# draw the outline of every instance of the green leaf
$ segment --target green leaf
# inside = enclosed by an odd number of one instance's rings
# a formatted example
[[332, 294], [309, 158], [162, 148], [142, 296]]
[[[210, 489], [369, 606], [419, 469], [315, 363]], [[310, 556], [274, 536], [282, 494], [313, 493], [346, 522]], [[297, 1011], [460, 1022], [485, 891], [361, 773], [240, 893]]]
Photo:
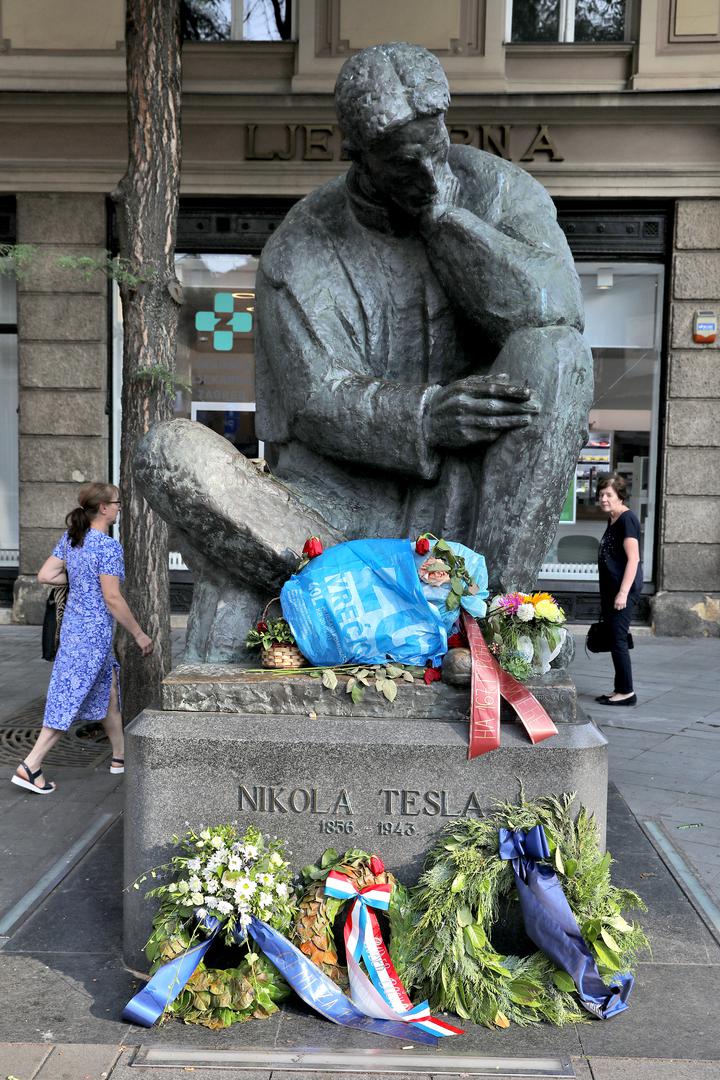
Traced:
[[396, 684], [391, 679], [385, 679], [382, 683], [382, 692], [384, 696], [389, 702], [393, 702], [397, 696], [398, 693]]
[[620, 947], [606, 928], [602, 927], [600, 931], [600, 935], [607, 946], [616, 953], [620, 954]]
[[355, 704], [361, 703], [364, 697], [365, 692], [365, 688], [360, 685], [354, 685], [351, 691], [352, 702]]
[[324, 869], [338, 861], [339, 855], [335, 848], [328, 848], [323, 853], [320, 860], [320, 866]]
[[463, 873], [459, 873], [453, 880], [451, 887], [451, 893], [457, 893], [462, 890], [465, 884], [466, 879], [466, 875]]
[[393, 679], [397, 678], [403, 674], [402, 668], [396, 665], [390, 664], [386, 666], [386, 672], [388, 677]]
[[338, 684], [338, 679], [333, 669], [326, 669], [322, 674], [322, 685], [329, 689], [334, 691]]
[[622, 933], [629, 933], [634, 929], [621, 915], [617, 914], [606, 920], [605, 921], [614, 929]]
[[573, 980], [569, 974], [564, 971], [556, 970], [552, 976], [552, 981], [557, 989], [566, 992], [573, 992], [576, 988]]
[[520, 980], [513, 980], [508, 986], [508, 992], [511, 1000], [518, 1004], [527, 1006], [531, 1008], [539, 1006], [538, 996], [540, 991], [540, 987], [534, 984]]
[[354, 677], [350, 677], [347, 681], [345, 689], [345, 692], [349, 694], [352, 693], [353, 688], [357, 685], [357, 681]]
[[591, 943], [596, 939], [599, 933], [601, 924], [600, 919], [588, 919], [582, 924], [581, 931], [585, 940]]
[[568, 878], [574, 877], [578, 866], [577, 860], [573, 859], [568, 859], [565, 864], [565, 873]]
[[[457, 909], [456, 917], [459, 925], [465, 927], [471, 925], [474, 921], [474, 917], [470, 908], [466, 905], [463, 905]], [[449, 844], [444, 846], [449, 847]]]
[[465, 585], [462, 579], [457, 577], [452, 577], [450, 582], [452, 591], [460, 597], [464, 596]]
[[469, 945], [469, 950], [470, 954], [475, 956], [480, 953], [487, 942], [487, 938], [483, 929], [477, 924], [465, 926], [463, 930], [466, 946]]
[[441, 552], [450, 552], [450, 548], [446, 541], [441, 539], [437, 541], [434, 547], [434, 553]]
[[459, 608], [460, 604], [460, 598], [455, 592], [451, 590], [446, 600], [446, 606], [447, 610], [455, 610]]
[[565, 873], [565, 868], [563, 860], [558, 846], [555, 851], [554, 862], [556, 870], [560, 873]]
[[619, 970], [621, 966], [621, 961], [619, 955], [613, 950], [609, 948], [601, 941], [595, 940], [592, 945], [592, 947], [602, 965], [613, 971]]
[[402, 671], [401, 676], [403, 680], [410, 683], [414, 682], [414, 678], [411, 672], [407, 671]]

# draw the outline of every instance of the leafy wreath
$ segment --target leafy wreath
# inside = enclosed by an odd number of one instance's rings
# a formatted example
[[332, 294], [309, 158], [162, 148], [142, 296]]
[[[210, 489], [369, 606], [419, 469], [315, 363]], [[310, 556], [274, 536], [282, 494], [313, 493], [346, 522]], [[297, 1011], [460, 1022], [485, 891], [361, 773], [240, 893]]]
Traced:
[[344, 874], [360, 889], [372, 884], [391, 884], [390, 905], [387, 914], [390, 926], [390, 953], [394, 963], [408, 961], [403, 952], [403, 943], [407, 941], [410, 928], [411, 909], [409, 892], [383, 865], [378, 858], [358, 849], [350, 850], [341, 855], [333, 848], [325, 850], [319, 861], [303, 868], [302, 877], [305, 887], [299, 901], [291, 938], [304, 954], [335, 982], [343, 988], [348, 986], [347, 969], [340, 961], [334, 935], [334, 925], [344, 901], [324, 894], [326, 877], [334, 870]]
[[410, 896], [410, 909], [404, 922], [409, 934], [401, 943], [393, 939], [393, 955], [400, 978], [430, 1000], [431, 1007], [445, 1010], [488, 1027], [506, 1028], [512, 1020], [522, 1026], [545, 1020], [557, 1025], [588, 1020], [587, 1015], [579, 1009], [572, 979], [539, 951], [524, 957], [501, 955], [492, 945], [491, 932], [502, 904], [517, 903], [512, 866], [498, 855], [498, 828], [529, 830], [539, 822], [544, 827], [553, 862], [571, 909], [596, 960], [600, 974], [608, 982], [618, 971], [631, 971], [638, 954], [650, 946], [640, 925], [626, 921], [622, 913], [626, 908], [647, 909], [637, 893], [613, 886], [610, 879], [611, 853], [600, 854], [595, 820], [582, 808], [573, 820], [574, 794], [545, 797], [531, 804], [522, 797], [518, 805], [499, 803], [493, 815], [480, 819], [460, 819], [449, 823], [427, 859], [425, 871]]
[[219, 825], [173, 838], [177, 848], [168, 863], [150, 870], [132, 885], [137, 889], [149, 878], [166, 880], [145, 894], [161, 900], [145, 950], [152, 974], [164, 964], [183, 954], [204, 938], [197, 919], [209, 914], [225, 919], [221, 936], [198, 966], [179, 995], [166, 1007], [165, 1015], [215, 1030], [252, 1018], [265, 1019], [278, 1010], [278, 1004], [289, 996], [290, 988], [271, 963], [259, 951], [233, 943], [233, 930], [244, 925], [250, 913], [258, 915], [283, 932], [288, 931], [295, 913], [295, 897], [291, 887], [291, 873], [281, 841], [266, 838], [252, 825], [241, 837], [233, 825]]

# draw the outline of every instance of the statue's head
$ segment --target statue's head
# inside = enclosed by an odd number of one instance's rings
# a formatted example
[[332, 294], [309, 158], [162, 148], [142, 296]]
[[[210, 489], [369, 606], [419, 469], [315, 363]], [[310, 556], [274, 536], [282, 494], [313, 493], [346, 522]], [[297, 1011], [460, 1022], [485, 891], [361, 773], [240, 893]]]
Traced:
[[436, 175], [446, 162], [449, 142], [444, 116], [450, 101], [448, 82], [442, 66], [434, 55], [422, 47], [405, 43], [392, 43], [367, 48], [346, 61], [338, 77], [335, 89], [336, 109], [349, 155], [377, 196], [410, 212], [417, 212], [432, 199], [437, 189]]

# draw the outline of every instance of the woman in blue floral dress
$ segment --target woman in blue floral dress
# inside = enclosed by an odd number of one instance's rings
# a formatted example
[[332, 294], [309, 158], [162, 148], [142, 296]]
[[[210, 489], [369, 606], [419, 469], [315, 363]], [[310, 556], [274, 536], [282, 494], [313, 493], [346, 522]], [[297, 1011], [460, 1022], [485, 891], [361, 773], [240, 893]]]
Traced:
[[66, 518], [67, 530], [37, 575], [40, 583], [52, 585], [70, 584], [62, 623], [59, 646], [50, 681], [42, 730], [32, 750], [16, 770], [11, 783], [37, 794], [50, 794], [56, 785], [44, 781], [41, 766], [45, 756], [75, 720], [102, 722], [112, 746], [111, 774], [124, 772], [123, 728], [119, 705], [119, 666], [113, 652], [114, 619], [132, 634], [144, 656], [153, 651], [153, 642], [141, 629], [120, 592], [120, 585], [124, 578], [123, 550], [120, 544], [108, 534], [119, 513], [120, 503], [117, 489], [111, 485], [89, 483], [80, 488], [78, 505]]

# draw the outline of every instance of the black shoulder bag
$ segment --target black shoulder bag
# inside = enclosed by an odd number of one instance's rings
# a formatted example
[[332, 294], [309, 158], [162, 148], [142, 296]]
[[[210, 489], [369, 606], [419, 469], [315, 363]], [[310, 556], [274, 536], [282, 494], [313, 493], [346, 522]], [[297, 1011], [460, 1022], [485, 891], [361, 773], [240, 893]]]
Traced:
[[[588, 653], [598, 653], [609, 652], [611, 649], [611, 633], [609, 625], [601, 619], [589, 626], [586, 637], [585, 646]], [[628, 649], [634, 649], [634, 644], [632, 634], [628, 633], [627, 639]]]
[[69, 589], [67, 585], [54, 586], [50, 591], [47, 599], [42, 631], [42, 658], [48, 661], [54, 661], [59, 645], [60, 632]]

